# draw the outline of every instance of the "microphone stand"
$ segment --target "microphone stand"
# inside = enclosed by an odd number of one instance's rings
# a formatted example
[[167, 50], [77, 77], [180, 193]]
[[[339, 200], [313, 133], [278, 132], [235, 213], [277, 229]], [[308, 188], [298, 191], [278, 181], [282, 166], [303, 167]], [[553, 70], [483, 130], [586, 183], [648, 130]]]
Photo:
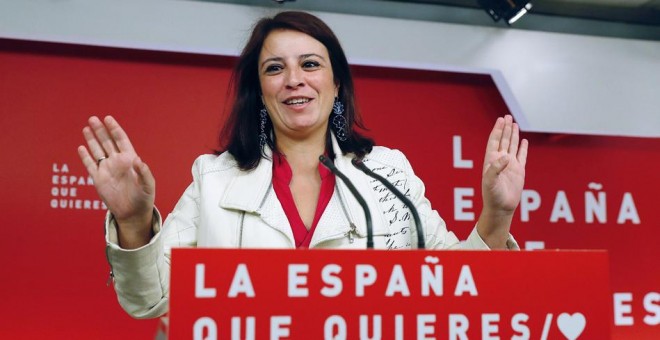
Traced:
[[387, 187], [388, 189], [406, 205], [412, 213], [417, 233], [417, 245], [418, 249], [425, 249], [425, 243], [423, 231], [421, 227], [421, 221], [417, 210], [413, 203], [399, 190], [386, 179], [370, 170], [362, 161], [354, 157], [351, 162], [357, 168], [369, 176], [377, 180]]
[[366, 220], [367, 232], [367, 249], [373, 249], [373, 232], [371, 215], [368, 207], [366, 202], [362, 196], [355, 187], [346, 176], [342, 173], [334, 166], [333, 162], [326, 157], [322, 155], [319, 158], [320, 162], [330, 170], [334, 174], [342, 180], [357, 200], [361, 206], [364, 211], [365, 216]]

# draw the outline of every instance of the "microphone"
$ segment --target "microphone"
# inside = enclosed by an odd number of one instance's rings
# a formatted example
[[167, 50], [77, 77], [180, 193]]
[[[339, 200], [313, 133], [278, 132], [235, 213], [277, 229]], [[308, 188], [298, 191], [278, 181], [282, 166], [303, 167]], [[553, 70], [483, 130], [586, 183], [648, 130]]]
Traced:
[[367, 238], [367, 249], [373, 249], [373, 232], [371, 215], [368, 207], [366, 202], [362, 196], [355, 187], [346, 176], [342, 173], [334, 166], [333, 162], [323, 155], [319, 157], [320, 162], [334, 174], [342, 180], [359, 203], [363, 210], [365, 215], [366, 220]]
[[424, 236], [418, 212], [416, 208], [412, 202], [399, 190], [387, 180], [381, 176], [375, 173], [371, 170], [359, 159], [353, 158], [351, 162], [354, 166], [369, 176], [377, 180], [387, 187], [393, 194], [397, 197], [408, 207], [411, 212], [413, 216], [417, 233], [417, 241], [418, 249], [425, 249], [425, 243]]

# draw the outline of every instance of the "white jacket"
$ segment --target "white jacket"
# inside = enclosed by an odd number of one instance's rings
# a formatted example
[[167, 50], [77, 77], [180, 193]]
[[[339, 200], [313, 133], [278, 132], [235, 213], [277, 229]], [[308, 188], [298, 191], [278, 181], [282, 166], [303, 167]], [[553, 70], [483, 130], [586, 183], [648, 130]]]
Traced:
[[[239, 169], [233, 157], [226, 152], [218, 156], [201, 155], [192, 166], [193, 182], [187, 189], [161, 228], [161, 218], [157, 210], [153, 227], [155, 235], [149, 244], [134, 250], [125, 250], [118, 247], [116, 225], [110, 213], [106, 219], [107, 256], [114, 276], [115, 289], [122, 307], [135, 318], [147, 318], [160, 316], [168, 310], [170, 251], [172, 247], [267, 248], [295, 248], [294, 237], [286, 216], [272, 187], [272, 160], [262, 159], [256, 169], [248, 172]], [[424, 196], [425, 188], [420, 179], [415, 176], [409, 162], [401, 152], [383, 147], [375, 147], [363, 162], [372, 170], [386, 178], [408, 196], [418, 209], [424, 232], [427, 249], [489, 249], [474, 229], [466, 241], [460, 242], [454, 233], [448, 231], [443, 221]], [[337, 157], [334, 162], [337, 168], [351, 180], [368, 204], [373, 223], [374, 247], [378, 249], [410, 249], [417, 243], [410, 238], [416, 236], [414, 222], [409, 210], [380, 183], [367, 176], [351, 164], [352, 154], [343, 155], [333, 135], [333, 149]], [[309, 248], [365, 249], [366, 245], [365, 215], [360, 205], [342, 181], [337, 177], [335, 190], [314, 232]], [[511, 236], [508, 243], [509, 248], [518, 248]]]

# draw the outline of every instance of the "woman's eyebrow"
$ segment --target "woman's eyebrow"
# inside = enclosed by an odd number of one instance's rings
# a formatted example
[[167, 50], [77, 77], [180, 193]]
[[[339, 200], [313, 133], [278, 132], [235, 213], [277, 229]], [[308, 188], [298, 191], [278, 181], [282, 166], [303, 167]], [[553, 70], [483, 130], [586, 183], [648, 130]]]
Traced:
[[267, 62], [275, 61], [277, 61], [279, 62], [283, 61], [283, 58], [279, 57], [272, 57], [264, 60], [261, 64], [262, 68]]
[[299, 59], [305, 59], [314, 56], [319, 58], [325, 61], [325, 57], [324, 59], [323, 56], [314, 53], [310, 53], [308, 54], [304, 54], [299, 57]]

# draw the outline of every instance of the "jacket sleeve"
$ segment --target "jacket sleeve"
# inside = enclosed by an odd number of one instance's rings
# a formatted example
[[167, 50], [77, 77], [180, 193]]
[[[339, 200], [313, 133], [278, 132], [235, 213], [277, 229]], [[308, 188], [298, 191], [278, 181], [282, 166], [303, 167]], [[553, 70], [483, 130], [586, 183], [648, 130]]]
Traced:
[[[417, 209], [424, 229], [426, 249], [450, 249], [491, 250], [479, 235], [475, 226], [466, 240], [460, 241], [454, 233], [448, 230], [446, 224], [436, 210], [432, 209], [430, 202], [425, 196], [425, 187], [420, 178], [416, 176], [409, 162], [403, 153], [398, 152], [401, 154], [404, 169], [409, 179], [411, 186], [411, 200]], [[506, 245], [510, 249], [519, 249], [518, 244], [510, 234]]]
[[193, 183], [188, 187], [163, 225], [160, 213], [155, 209], [152, 225], [154, 236], [149, 243], [140, 248], [129, 250], [121, 248], [118, 244], [117, 231], [117, 224], [109, 211], [106, 218], [106, 253], [111, 268], [115, 289], [120, 304], [125, 311], [135, 318], [155, 318], [168, 312], [171, 247], [192, 247], [197, 245], [196, 231], [199, 212], [200, 158], [193, 164]]

